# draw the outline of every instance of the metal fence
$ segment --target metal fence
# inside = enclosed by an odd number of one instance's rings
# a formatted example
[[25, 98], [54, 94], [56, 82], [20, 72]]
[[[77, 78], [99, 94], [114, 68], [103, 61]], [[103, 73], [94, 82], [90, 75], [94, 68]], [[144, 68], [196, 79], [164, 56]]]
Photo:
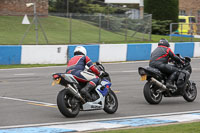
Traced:
[[[81, 44], [108, 43], [118, 43], [137, 42], [142, 41], [151, 40], [152, 15], [147, 14], [146, 13], [142, 19], [138, 18], [138, 14], [136, 17], [133, 13], [121, 14], [111, 14], [107, 15], [103, 14], [75, 14], [69, 13], [71, 14], [61, 13], [50, 13], [48, 18], [47, 17], [40, 17], [37, 23], [41, 25], [37, 27], [42, 29], [45, 33], [43, 38], [44, 38], [48, 38], [46, 42], [45, 39], [42, 41], [39, 40], [39, 44], [43, 44], [48, 42], [50, 44]], [[23, 42], [25, 38], [25, 36], [20, 44], [25, 44], [27, 41]], [[55, 21], [50, 21], [44, 20], [50, 18]], [[43, 36], [41, 31], [39, 37]], [[32, 29], [28, 31], [35, 32]], [[32, 33], [33, 37], [36, 34]], [[37, 31], [40, 29], [36, 29], [35, 31]], [[27, 32], [24, 34], [28, 34]]]
[[194, 23], [187, 23], [189, 24], [183, 23], [171, 23], [170, 26], [170, 41], [176, 40], [183, 41], [194, 41], [194, 38], [200, 38], [200, 24]]

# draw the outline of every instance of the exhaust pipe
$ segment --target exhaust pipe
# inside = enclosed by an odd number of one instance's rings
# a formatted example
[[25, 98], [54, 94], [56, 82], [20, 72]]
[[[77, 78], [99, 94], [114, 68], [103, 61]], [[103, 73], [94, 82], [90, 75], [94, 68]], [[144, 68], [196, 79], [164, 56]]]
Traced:
[[83, 103], [87, 103], [86, 102], [77, 90], [76, 90], [70, 85], [68, 85], [68, 88], [73, 95], [75, 95], [75, 97], [76, 97], [82, 101]]
[[161, 91], [165, 91], [168, 90], [166, 86], [159, 81], [152, 77], [151, 76], [151, 81], [155, 84], [163, 90]]

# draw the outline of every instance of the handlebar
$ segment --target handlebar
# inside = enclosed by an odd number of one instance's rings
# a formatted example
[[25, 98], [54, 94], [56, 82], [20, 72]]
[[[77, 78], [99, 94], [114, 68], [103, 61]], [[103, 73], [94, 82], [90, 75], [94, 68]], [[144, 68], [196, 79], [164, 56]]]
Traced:
[[181, 60], [183, 63], [180, 63], [173, 61], [172, 62], [176, 67], [181, 68], [182, 68], [189, 65], [191, 61], [190, 57], [182, 57], [179, 55], [177, 55]]

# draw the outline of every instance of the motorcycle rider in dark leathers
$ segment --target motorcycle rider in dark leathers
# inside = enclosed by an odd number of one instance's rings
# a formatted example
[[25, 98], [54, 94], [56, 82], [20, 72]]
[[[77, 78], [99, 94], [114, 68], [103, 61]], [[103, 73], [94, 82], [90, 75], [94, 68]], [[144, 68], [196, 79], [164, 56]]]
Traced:
[[177, 76], [176, 76], [179, 69], [173, 65], [172, 64], [168, 64], [169, 60], [171, 59], [180, 64], [182, 64], [184, 63], [178, 56], [174, 54], [170, 48], [169, 49], [170, 45], [169, 42], [165, 39], [161, 39], [158, 44], [158, 46], [151, 54], [150, 63], [149, 61], [149, 66], [155, 68], [159, 69], [162, 73], [169, 75], [169, 76], [166, 82], [166, 87], [170, 89], [175, 89], [174, 82], [176, 80]]
[[[77, 46], [74, 51], [74, 57], [71, 58], [68, 62], [67, 66], [66, 73], [71, 74], [73, 75], [75, 79], [79, 82], [87, 83], [85, 87], [81, 89], [81, 93], [85, 95], [87, 99], [87, 101], [91, 101], [92, 99], [92, 98], [89, 92], [96, 87], [97, 84], [99, 80], [99, 76], [103, 73], [102, 72], [98, 70], [92, 62], [90, 58], [86, 55], [87, 53], [86, 49], [82, 46]], [[85, 67], [85, 66], [89, 66], [88, 67], [93, 73], [87, 72], [89, 71], [84, 71]], [[94, 72], [96, 74], [93, 74]]]

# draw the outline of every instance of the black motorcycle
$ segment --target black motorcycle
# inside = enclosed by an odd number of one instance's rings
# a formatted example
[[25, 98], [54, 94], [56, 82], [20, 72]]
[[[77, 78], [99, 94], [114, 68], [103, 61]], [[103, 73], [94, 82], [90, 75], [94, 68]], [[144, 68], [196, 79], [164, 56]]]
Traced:
[[146, 100], [149, 104], [159, 104], [161, 101], [163, 96], [166, 97], [172, 97], [183, 96], [184, 99], [188, 102], [193, 102], [196, 98], [197, 94], [197, 90], [196, 85], [193, 81], [189, 80], [190, 76], [192, 72], [191, 63], [190, 65], [191, 59], [188, 57], [184, 57], [184, 58], [177, 54], [182, 61], [184, 61], [184, 65], [181, 65], [175, 62], [171, 62], [178, 68], [179, 68], [179, 72], [177, 74], [177, 78], [175, 82], [176, 89], [170, 89], [166, 87], [166, 82], [168, 78], [169, 75], [166, 75], [162, 73], [158, 69], [150, 67], [149, 66], [144, 68], [143, 67], [139, 67], [138, 70], [140, 77], [141, 75], [141, 80], [147, 80], [147, 82], [144, 87], [143, 92], [144, 96]]
[[[80, 90], [87, 84], [82, 84], [77, 81], [73, 76], [74, 75], [63, 73], [56, 73], [52, 75], [53, 77], [53, 81], [52, 85], [59, 84], [65, 87], [65, 88], [58, 93], [57, 99], [57, 103], [59, 111], [66, 117], [76, 117], [79, 113], [80, 110], [86, 111], [93, 110], [99, 110], [103, 109], [106, 113], [111, 114], [115, 113], [117, 111], [118, 107], [118, 100], [113, 90], [111, 90], [111, 80], [109, 75], [105, 70], [105, 69], [101, 63], [97, 62], [96, 61], [96, 66], [100, 71], [104, 71], [100, 78], [100, 80], [98, 84], [95, 89], [93, 89], [90, 93], [92, 97], [91, 101], [87, 101], [86, 97], [80, 93]], [[90, 75], [93, 75], [95, 79], [96, 78], [95, 74], [90, 73]], [[87, 70], [85, 71], [90, 71], [88, 70]]]

